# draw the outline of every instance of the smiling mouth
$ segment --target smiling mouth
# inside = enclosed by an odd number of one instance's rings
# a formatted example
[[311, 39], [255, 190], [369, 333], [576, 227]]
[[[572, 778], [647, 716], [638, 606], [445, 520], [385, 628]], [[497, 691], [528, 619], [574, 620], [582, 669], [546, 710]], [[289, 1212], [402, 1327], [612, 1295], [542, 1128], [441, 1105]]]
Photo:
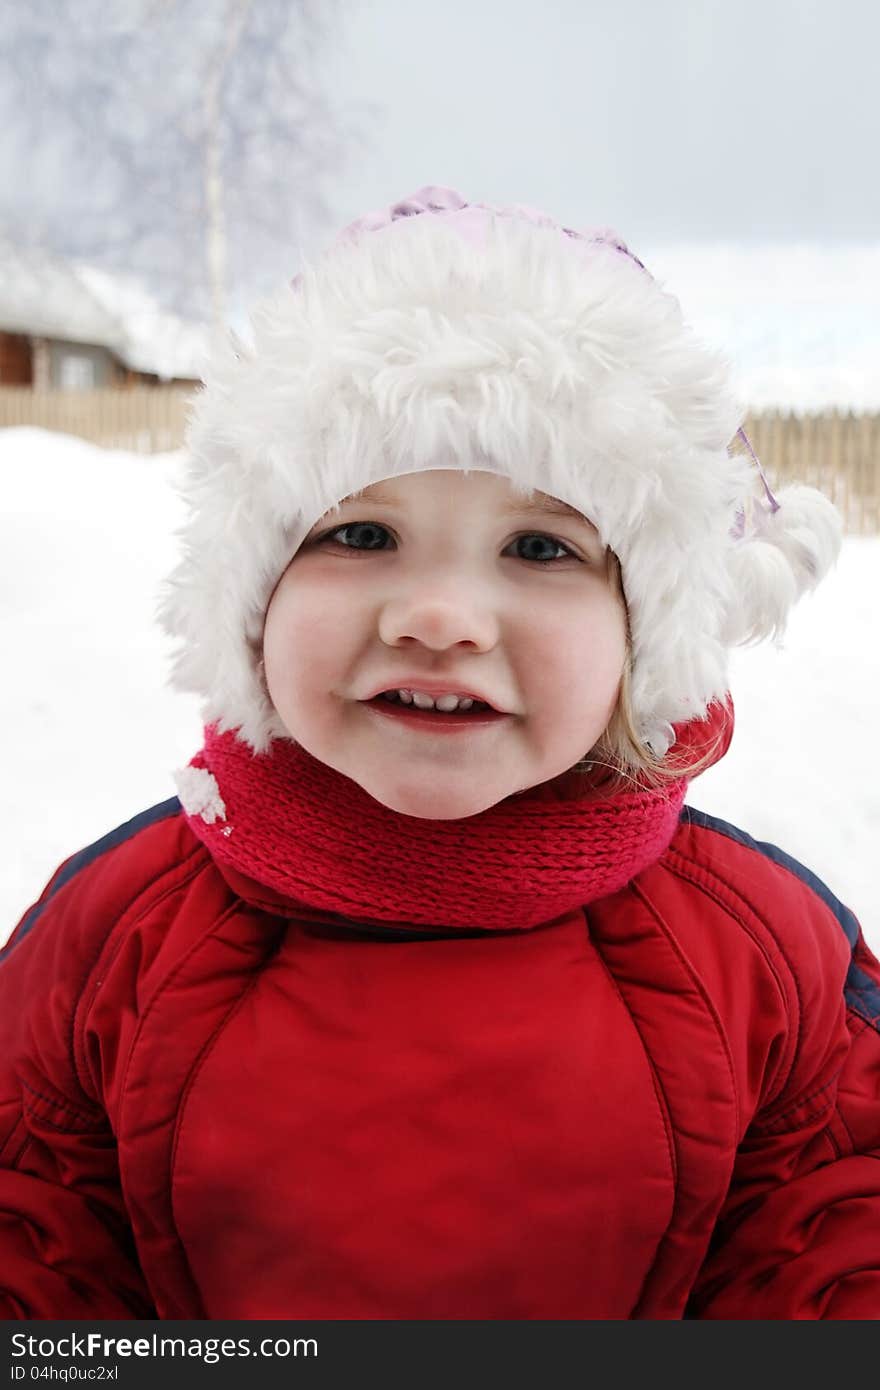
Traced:
[[381, 714], [402, 723], [437, 731], [458, 728], [462, 730], [482, 725], [494, 724], [511, 716], [487, 707], [461, 712], [447, 712], [419, 709], [413, 706], [408, 706], [399, 701], [389, 700], [381, 694], [372, 699], [359, 702]]

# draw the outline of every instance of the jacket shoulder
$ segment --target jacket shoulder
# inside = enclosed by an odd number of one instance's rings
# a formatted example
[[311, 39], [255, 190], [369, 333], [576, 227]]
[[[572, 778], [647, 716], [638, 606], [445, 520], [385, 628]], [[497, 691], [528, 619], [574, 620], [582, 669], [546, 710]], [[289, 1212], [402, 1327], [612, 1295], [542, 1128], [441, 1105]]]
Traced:
[[108, 1101], [114, 1063], [122, 1064], [139, 1020], [161, 982], [191, 945], [192, 937], [218, 919], [229, 896], [205, 848], [191, 832], [176, 797], [136, 815], [61, 863], [32, 907], [26, 911], [0, 955], [0, 1055], [6, 1067], [7, 1081], [0, 1076], [0, 1107], [4, 1090], [11, 1105], [19, 1090], [55, 1100], [64, 1113], [80, 1115]]
[[75, 901], [87, 907], [91, 920], [115, 921], [128, 906], [181, 863], [197, 854], [199, 843], [187, 826], [178, 797], [172, 797], [141, 812], [68, 857], [59, 864], [37, 899], [20, 919], [0, 953], [0, 963], [17, 952], [25, 940], [43, 929], [43, 924]]
[[693, 862], [728, 874], [744, 888], [751, 884], [754, 892], [759, 884], [772, 885], [780, 896], [789, 895], [793, 902], [815, 898], [822, 904], [851, 947], [855, 946], [859, 932], [859, 924], [853, 912], [815, 872], [777, 845], [753, 837], [741, 828], [727, 821], [685, 805], [682, 809], [678, 829], [670, 846], [673, 853], [688, 858]]
[[880, 1027], [880, 988], [877, 983], [877, 961], [865, 943], [858, 917], [813, 870], [773, 843], [757, 839], [732, 823], [685, 805], [675, 835], [657, 867], [658, 877], [646, 884], [646, 894], [704, 983], [732, 1035], [747, 1025], [753, 1036], [764, 1030], [768, 1040], [777, 1025], [781, 1033], [772, 1049], [774, 1060], [760, 1098], [763, 1106], [790, 1103], [802, 1083], [814, 1085], [821, 1050], [832, 1033], [839, 1033], [844, 1019], [852, 1032]]
[[779, 946], [796, 967], [803, 955], [809, 965], [812, 950], [818, 946], [826, 963], [829, 951], [845, 968], [846, 1003], [857, 1011], [870, 1013], [868, 1021], [876, 1023], [880, 1004], [873, 981], [861, 971], [855, 959], [863, 940], [859, 918], [813, 870], [774, 843], [756, 839], [740, 827], [687, 805], [683, 807], [677, 831], [668, 849], [668, 867], [679, 874], [688, 874], [695, 883], [716, 892], [731, 911], [747, 906], [762, 919]]

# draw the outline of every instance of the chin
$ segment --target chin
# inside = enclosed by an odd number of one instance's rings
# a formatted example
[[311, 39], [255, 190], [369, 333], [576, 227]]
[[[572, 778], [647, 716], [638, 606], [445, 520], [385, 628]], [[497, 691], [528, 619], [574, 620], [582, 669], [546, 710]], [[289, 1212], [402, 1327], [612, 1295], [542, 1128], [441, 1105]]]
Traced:
[[464, 790], [460, 793], [439, 791], [421, 786], [417, 788], [397, 789], [361, 783], [362, 788], [373, 798], [389, 810], [418, 819], [441, 820], [463, 819], [478, 814], [501, 801], [507, 793], [501, 793], [488, 799], [474, 796], [473, 790]]

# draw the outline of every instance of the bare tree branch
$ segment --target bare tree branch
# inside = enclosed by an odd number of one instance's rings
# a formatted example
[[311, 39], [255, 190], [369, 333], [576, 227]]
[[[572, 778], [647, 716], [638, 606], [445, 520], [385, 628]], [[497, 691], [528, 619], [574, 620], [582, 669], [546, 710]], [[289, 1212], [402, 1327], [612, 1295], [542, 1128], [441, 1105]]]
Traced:
[[365, 111], [339, 109], [320, 84], [320, 67], [349, 0], [228, 0], [223, 6], [198, 0], [18, 0], [7, 0], [4, 43], [0, 52], [0, 110], [7, 152], [0, 159], [0, 228], [17, 239], [143, 277], [166, 306], [197, 317], [223, 318], [228, 305], [253, 297], [291, 274], [295, 232], [327, 219], [325, 187], [364, 138]]

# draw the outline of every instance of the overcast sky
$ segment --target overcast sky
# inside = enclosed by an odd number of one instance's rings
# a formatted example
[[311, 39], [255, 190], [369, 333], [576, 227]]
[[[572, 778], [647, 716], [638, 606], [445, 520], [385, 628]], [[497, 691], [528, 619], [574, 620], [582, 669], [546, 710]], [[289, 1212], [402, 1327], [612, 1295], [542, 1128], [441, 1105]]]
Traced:
[[880, 240], [878, 77], [880, 50], [880, 5], [869, 0], [537, 0], [350, 0], [337, 53], [327, 68], [342, 102], [370, 102], [375, 108], [368, 139], [338, 182], [337, 209], [343, 220], [403, 196], [427, 182], [451, 185], [473, 200], [531, 203], [574, 225], [612, 225], [635, 248], [685, 239], [831, 242]]
[[[880, 0], [441, 0], [310, 0], [325, 33], [303, 111], [293, 90], [272, 88], [268, 75], [277, 29], [257, 22], [288, 11], [296, 63], [309, 64], [307, 47], [296, 33], [296, 0], [255, 5], [246, 70], [255, 78], [243, 107], [255, 128], [282, 131], [246, 168], [266, 173], [258, 192], [230, 184], [226, 219], [233, 310], [287, 281], [301, 255], [317, 255], [343, 223], [433, 183], [449, 185], [473, 201], [531, 204], [572, 227], [612, 227], [696, 311], [718, 315], [732, 304], [757, 322], [776, 299], [790, 338], [772, 350], [789, 363], [792, 337], [815, 339], [811, 361], [836, 360], [839, 378], [862, 383], [845, 398], [863, 409], [880, 394], [880, 380], [866, 393], [866, 376], [877, 376], [880, 226], [878, 71], [880, 64]], [[194, 313], [186, 293], [202, 294], [199, 312], [207, 312], [204, 238], [198, 223], [204, 178], [196, 145], [164, 148], [139, 133], [152, 119], [161, 135], [197, 128], [206, 60], [233, 11], [230, 0], [150, 0], [156, 28], [131, 71], [163, 74], [165, 41], [181, 93], [170, 80], [131, 86], [117, 60], [116, 33], [143, 35], [144, 0], [66, 0], [31, 0], [0, 0], [12, 36], [0, 75], [0, 106], [6, 138], [0, 144], [0, 234], [94, 261], [117, 272], [142, 273], [168, 309]], [[811, 329], [791, 312], [819, 289], [828, 303]], [[308, 221], [309, 177], [329, 203], [327, 222]], [[301, 133], [323, 171], [323, 180], [297, 161], [294, 136]], [[863, 354], [854, 367], [827, 341], [833, 313], [839, 341]], [[693, 245], [722, 247], [710, 280]], [[331, 118], [322, 120], [314, 91], [328, 91]], [[800, 267], [805, 273], [786, 289], [779, 277]], [[337, 163], [334, 121], [339, 124], [344, 161]], [[791, 243], [839, 255], [797, 254]], [[744, 337], [738, 325], [724, 322], [721, 335]], [[769, 251], [753, 268], [747, 256], [759, 246]]]

